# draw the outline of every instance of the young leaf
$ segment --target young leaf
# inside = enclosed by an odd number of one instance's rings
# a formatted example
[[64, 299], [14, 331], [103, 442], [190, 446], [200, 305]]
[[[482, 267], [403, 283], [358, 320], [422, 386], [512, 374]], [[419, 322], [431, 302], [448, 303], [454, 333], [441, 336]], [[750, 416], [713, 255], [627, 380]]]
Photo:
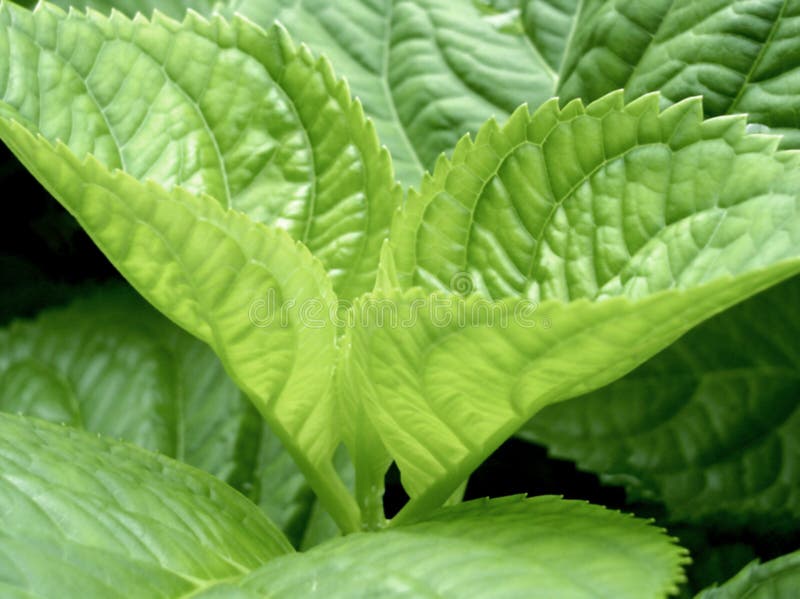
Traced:
[[292, 550], [288, 542], [254, 505], [210, 475], [144, 450], [73, 429], [0, 413], [0, 492], [3, 508], [0, 512], [0, 587], [4, 595], [31, 597], [82, 597], [181, 596], [215, 582], [240, 575]]
[[251, 597], [323, 597], [327, 598], [382, 597], [421, 597], [586, 598], [604, 597], [645, 599], [666, 597], [682, 579], [681, 566], [686, 560], [685, 552], [660, 531], [643, 521], [592, 505], [550, 497], [530, 499], [511, 497], [502, 499], [475, 501], [442, 510], [424, 521], [378, 533], [356, 534], [328, 543], [309, 552], [275, 560], [237, 583]]
[[800, 586], [800, 550], [763, 564], [756, 562], [751, 563], [732, 579], [721, 586], [708, 589], [697, 595], [696, 599], [794, 599]]
[[292, 455], [341, 527], [346, 530], [358, 528], [356, 507], [329, 462], [340, 441], [332, 423], [335, 408], [331, 393], [333, 371], [336, 358], [335, 329], [330, 318], [335, 298], [321, 265], [302, 247], [281, 231], [260, 225], [233, 211], [225, 211], [211, 196], [191, 194], [179, 187], [169, 193], [154, 183], [142, 183], [119, 171], [111, 173], [91, 156], [80, 162], [61, 142], [54, 146], [40, 136], [36, 137], [13, 120], [0, 119], [0, 135], [45, 185], [72, 213], [114, 264], [148, 300], [185, 329], [211, 345], [238, 386], [252, 399]]
[[674, 102], [702, 93], [707, 116], [748, 113], [752, 122], [766, 125], [785, 135], [786, 147], [800, 147], [800, 4], [797, 0], [768, 0], [761, 2], [742, 0], [720, 0], [700, 2], [692, 0], [619, 0], [608, 2], [588, 0], [578, 22], [559, 85], [558, 95], [564, 99], [580, 98], [591, 101], [623, 86], [629, 100], [651, 91], [660, 91], [664, 102]]
[[139, 180], [151, 179], [169, 188], [177, 185], [213, 196], [221, 205], [247, 214], [252, 220], [281, 227], [307, 246], [325, 265], [340, 296], [351, 297], [373, 288], [379, 253], [397, 200], [389, 154], [380, 148], [373, 126], [365, 120], [360, 104], [351, 100], [346, 84], [336, 78], [327, 60], [315, 60], [306, 48], [295, 48], [285, 31], [276, 25], [266, 32], [237, 17], [229, 23], [218, 17], [208, 21], [191, 12], [181, 24], [156, 13], [151, 23], [140, 17], [131, 22], [119, 12], [107, 17], [94, 12], [66, 14], [51, 5], [41, 3], [33, 13], [6, 2], [0, 5], [0, 50], [9, 58], [0, 68], [0, 114], [19, 122], [48, 139], [65, 143], [79, 158], [90, 153], [109, 168], [120, 168]]
[[[657, 96], [649, 96], [624, 106], [618, 92], [585, 108], [576, 102], [560, 110], [553, 100], [531, 117], [522, 109], [501, 129], [491, 121], [476, 137], [460, 142], [452, 161], [442, 160], [419, 194], [412, 193], [393, 230], [392, 241], [399, 284], [479, 293], [465, 301], [451, 294], [427, 298], [424, 292], [386, 294], [399, 313], [400, 326], [382, 326], [368, 309], [351, 333], [352, 355], [373, 385], [352, 384], [390, 454], [398, 463], [415, 511], [444, 500], [482, 460], [539, 409], [615, 380], [711, 315], [800, 270], [800, 154], [774, 152], [775, 138], [744, 135], [744, 119], [731, 117], [703, 122], [700, 101], [686, 101], [659, 114]], [[502, 300], [493, 309], [487, 298]], [[504, 313], [507, 326], [497, 326]]]
[[581, 398], [549, 407], [533, 418], [520, 432], [521, 437], [546, 444], [553, 454], [576, 461], [583, 468], [600, 474], [606, 483], [625, 485], [632, 500], [663, 501], [673, 520], [713, 521], [715, 527], [784, 528], [800, 516], [800, 495], [796, 484], [800, 471], [795, 445], [800, 435], [800, 412], [797, 401], [800, 390], [800, 325], [794, 309], [800, 302], [800, 278], [795, 278], [708, 321], [620, 381]]

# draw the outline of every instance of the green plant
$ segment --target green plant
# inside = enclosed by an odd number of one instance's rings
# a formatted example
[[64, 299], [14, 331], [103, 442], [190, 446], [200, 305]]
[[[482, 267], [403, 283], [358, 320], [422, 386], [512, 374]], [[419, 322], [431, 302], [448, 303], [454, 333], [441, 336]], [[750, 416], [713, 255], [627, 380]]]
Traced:
[[[791, 94], [795, 66], [777, 58], [795, 44], [793, 3], [579, 2], [465, 3], [464, 11], [421, 0], [381, 13], [354, 2], [328, 9], [326, 3], [244, 3], [234, 8], [266, 25], [278, 15], [299, 38], [320, 42], [363, 103], [354, 100], [327, 60], [293, 44], [283, 25], [260, 28], [242, 17], [183, 15], [182, 2], [166, 5], [184, 20], [69, 12], [41, 3], [34, 12], [0, 1], [0, 138], [73, 216], [138, 292], [197, 342], [126, 300], [104, 298], [5, 333], [3, 408], [70, 424], [64, 429], [21, 416], [0, 416], [0, 516], [0, 585], [21, 595], [230, 596], [566, 596], [660, 597], [679, 590], [686, 553], [657, 527], [595, 506], [551, 497], [459, 502], [468, 475], [519, 428], [539, 438], [559, 429], [526, 422], [543, 409], [614, 383], [708, 318], [800, 272], [800, 154], [781, 148], [795, 141], [795, 112], [774, 104], [775, 93]], [[263, 511], [217, 479], [246, 490], [270, 460], [250, 441], [275, 436], [344, 535], [298, 555], [269, 514], [299, 547], [331, 535], [322, 515], [310, 526], [307, 514], [319, 509], [308, 495], [290, 509], [259, 499]], [[108, 398], [141, 394], [141, 386], [121, 375], [142, 365], [153, 367], [152, 393], [119, 420]], [[410, 501], [387, 523], [382, 502], [385, 475], [394, 461]], [[710, 68], [706, 45], [683, 55], [683, 31], [737, 42]], [[203, 468], [218, 478], [129, 445], [75, 429], [117, 435]], [[117, 346], [129, 361], [98, 376], [97, 360]], [[382, 26], [378, 53], [348, 28], [369, 29], [374, 22]], [[59, 386], [59, 376], [74, 376], [84, 384], [81, 398]], [[395, 183], [394, 164], [403, 183], [431, 168], [416, 191]], [[198, 364], [218, 378], [211, 392], [196, 379]], [[74, 323], [106, 315], [79, 335]], [[91, 353], [81, 337], [107, 341]], [[269, 426], [253, 424], [249, 400]], [[503, 126], [488, 117], [492, 111], [509, 113]], [[620, 466], [589, 466], [619, 476]], [[762, 133], [767, 126], [787, 134], [783, 138]], [[200, 9], [234, 12], [225, 3]], [[120, 3], [129, 13], [148, 4]], [[772, 516], [759, 505], [742, 511]], [[740, 41], [744, 29], [761, 44]], [[792, 568], [763, 568], [781, 577]]]

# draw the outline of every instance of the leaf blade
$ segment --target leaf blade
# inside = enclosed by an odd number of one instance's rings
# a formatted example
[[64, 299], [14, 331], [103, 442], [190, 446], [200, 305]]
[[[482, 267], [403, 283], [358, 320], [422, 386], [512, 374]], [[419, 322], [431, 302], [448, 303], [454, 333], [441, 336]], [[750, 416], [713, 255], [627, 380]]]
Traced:
[[[137, 589], [159, 593], [186, 592], [201, 584], [240, 574], [292, 549], [284, 537], [252, 504], [211, 476], [140, 449], [71, 429], [0, 413], [0, 486], [4, 500], [1, 566], [7, 586], [39, 596], [46, 596], [60, 586], [78, 596], [76, 585], [117, 596]], [[97, 572], [99, 564], [109, 565], [104, 574]], [[49, 571], [51, 575], [31, 576]], [[143, 570], [151, 577], [141, 577]]]
[[800, 583], [800, 553], [795, 552], [762, 564], [756, 561], [750, 564], [733, 578], [722, 585], [707, 589], [697, 595], [697, 599], [736, 599], [745, 597], [755, 599], [788, 599], [792, 597]]
[[[510, 33], [497, 26], [469, 0], [457, 0], [446, 7], [430, 0], [413, 0], [372, 2], [305, 0], [291, 4], [246, 0], [191, 7], [206, 15], [216, 12], [230, 18], [238, 12], [267, 29], [278, 19], [295, 38], [309, 44], [316, 53], [327, 56], [363, 104], [381, 139], [390, 149], [398, 179], [406, 185], [416, 184], [426, 170], [432, 168], [439, 153], [450, 151], [460, 136], [479, 127], [489, 116], [505, 117], [520, 104], [527, 102], [537, 106], [551, 96], [555, 88], [554, 74], [521, 33]], [[106, 13], [113, 4], [131, 16], [138, 10], [149, 16], [153, 3], [149, 0], [131, 0], [123, 4], [95, 0], [77, 4], [94, 6]], [[172, 1], [163, 9], [176, 19], [183, 16], [179, 1]], [[66, 8], [73, 3], [61, 0], [58, 4]], [[524, 69], [511, 68], [508, 64], [525, 65]]]
[[[529, 499], [511, 497], [502, 499], [470, 502], [435, 513], [429, 519], [376, 534], [358, 534], [327, 544], [295, 558], [281, 559], [243, 579], [240, 586], [255, 596], [291, 597], [295, 596], [364, 597], [378, 595], [388, 597], [426, 596], [449, 597], [598, 597], [662, 597], [675, 588], [685, 558], [682, 550], [672, 544], [666, 536], [641, 521], [585, 504], [548, 497]], [[621, 549], [624, 543], [637, 547], [639, 554]], [[609, 538], [619, 538], [621, 543], [607, 544]], [[571, 542], [563, 543], [565, 531]], [[352, 573], [343, 581], [342, 572]]]
[[792, 311], [800, 286], [796, 277], [704, 323], [625, 378], [582, 398], [547, 408], [521, 429], [520, 437], [547, 445], [555, 455], [577, 461], [582, 468], [599, 473], [607, 483], [626, 485], [631, 500], [664, 502], [672, 520], [711, 523], [718, 529], [782, 530], [798, 511], [798, 502], [792, 481], [797, 467], [791, 447], [798, 425], [795, 403], [797, 387], [797, 335]]
[[0, 94], [4, 113], [53, 141], [60, 138], [79, 158], [90, 153], [110, 168], [120, 168], [140, 180], [153, 180], [168, 188], [179, 186], [215, 197], [224, 207], [233, 208], [257, 221], [283, 228], [317, 254], [331, 274], [338, 293], [348, 298], [372, 288], [381, 243], [386, 235], [399, 191], [393, 189], [391, 159], [380, 147], [373, 126], [366, 121], [359, 103], [352, 100], [345, 84], [336, 78], [327, 60], [313, 58], [306, 48], [296, 48], [284, 29], [272, 25], [267, 32], [236, 16], [229, 23], [217, 15], [208, 20], [190, 11], [180, 23], [155, 12], [152, 20], [127, 18], [117, 11], [107, 18], [96, 12], [66, 14], [45, 2], [30, 13], [7, 2], [0, 9], [0, 46], [10, 54]]
[[[212, 346], [235, 382], [253, 401], [312, 482], [329, 510], [338, 514], [340, 526], [353, 528], [356, 517], [349, 495], [330, 464], [338, 439], [330, 425], [335, 407], [331, 395], [331, 380], [336, 357], [335, 330], [329, 319], [334, 297], [322, 267], [309, 253], [280, 230], [269, 229], [233, 211], [225, 211], [209, 196], [194, 196], [178, 187], [170, 193], [153, 183], [142, 184], [121, 171], [111, 173], [91, 156], [81, 162], [63, 145], [54, 146], [14, 122], [0, 119], [0, 134], [23, 161], [73, 214], [115, 265], [144, 296], [178, 324]], [[311, 304], [318, 310], [312, 315], [300, 314], [301, 308]], [[304, 317], [311, 316], [320, 326], [306, 327]], [[262, 366], [265, 352], [273, 357], [268, 369]], [[205, 255], [208, 246], [215, 248], [211, 257]], [[283, 298], [294, 300], [287, 307]]]
[[[655, 95], [624, 105], [618, 92], [586, 107], [574, 102], [563, 108], [550, 101], [532, 116], [520, 109], [502, 129], [490, 121], [474, 140], [462, 140], [451, 161], [442, 160], [419, 194], [412, 194], [394, 224], [391, 243], [398, 287], [421, 286], [423, 291], [379, 293], [408, 325], [382, 327], [368, 310], [352, 334], [353, 357], [373, 381], [372, 388], [358, 384], [371, 419], [390, 454], [397, 461], [410, 496], [409, 513], [422, 512], [442, 502], [481, 461], [511, 434], [519, 418], [622, 375], [705, 319], [798, 271], [797, 153], [775, 153], [775, 138], [745, 135], [743, 119], [702, 120], [700, 103], [688, 100], [660, 113]], [[508, 327], [491, 325], [494, 308], [505, 310]], [[454, 291], [477, 294], [464, 301]]]
[[752, 122], [787, 132], [783, 146], [797, 148], [797, 130], [800, 125], [792, 108], [798, 87], [797, 32], [800, 5], [793, 1], [777, 0], [754, 4], [739, 0], [724, 0], [710, 3], [672, 2], [660, 0], [645, 3], [626, 1], [610, 3], [589, 2], [578, 24], [575, 42], [568, 55], [564, 76], [559, 85], [559, 94], [566, 99], [581, 98], [589, 102], [623, 86], [629, 100], [651, 91], [661, 91], [664, 103], [675, 102], [699, 94], [704, 96], [707, 116], [741, 113], [749, 114]]

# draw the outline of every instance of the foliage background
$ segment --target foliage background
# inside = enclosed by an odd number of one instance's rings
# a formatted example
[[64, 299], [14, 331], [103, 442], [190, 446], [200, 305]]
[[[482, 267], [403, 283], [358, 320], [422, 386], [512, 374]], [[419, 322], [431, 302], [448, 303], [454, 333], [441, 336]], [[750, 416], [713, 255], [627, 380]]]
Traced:
[[[755, 557], [768, 560], [797, 549], [800, 545], [800, 528], [789, 521], [784, 528], [754, 526], [747, 522], [723, 525], [713, 521], [676, 524], [670, 520], [662, 504], [643, 501], [630, 502], [622, 484], [615, 486], [604, 483], [595, 475], [580, 471], [573, 462], [549, 457], [545, 446], [518, 439], [510, 439], [473, 475], [466, 492], [467, 498], [525, 493], [531, 495], [558, 494], [653, 517], [666, 526], [692, 551], [695, 561], [689, 572], [691, 589], [697, 591], [711, 582], [727, 579]], [[60, 306], [104, 286], [125, 286], [124, 282], [75, 222], [3, 148], [0, 158], [0, 184], [7, 193], [25, 199], [14, 203], [15, 213], [0, 221], [0, 282], [3, 292], [0, 302], [0, 325], [5, 326], [15, 320], [31, 318], [43, 310]], [[394, 468], [389, 474], [386, 503], [389, 517], [406, 500]], [[797, 398], [800, 382], [786, 393]]]

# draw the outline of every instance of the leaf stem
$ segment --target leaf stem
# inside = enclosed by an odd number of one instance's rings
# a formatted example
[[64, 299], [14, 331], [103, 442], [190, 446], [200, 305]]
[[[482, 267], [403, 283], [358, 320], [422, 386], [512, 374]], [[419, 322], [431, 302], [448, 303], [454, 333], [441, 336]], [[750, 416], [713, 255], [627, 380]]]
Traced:
[[344, 535], [363, 531], [361, 510], [350, 492], [342, 481], [332, 464], [327, 464], [322, 468], [314, 466], [303, 456], [299, 456], [292, 452], [292, 454], [312, 489], [325, 509], [331, 516]]
[[376, 479], [370, 476], [369, 477], [363, 476], [365, 469], [356, 469], [356, 497], [361, 510], [362, 526], [362, 530], [373, 531], [381, 530], [386, 527], [387, 523], [385, 516], [383, 500], [385, 490], [385, 486], [382, 479]]
[[270, 416], [267, 410], [262, 409], [260, 402], [252, 401], [265, 419], [275, 435], [279, 438], [284, 447], [288, 451], [322, 505], [333, 519], [343, 534], [349, 534], [362, 531], [361, 512], [355, 499], [344, 483], [331, 462], [320, 465], [312, 462], [278, 421]]

